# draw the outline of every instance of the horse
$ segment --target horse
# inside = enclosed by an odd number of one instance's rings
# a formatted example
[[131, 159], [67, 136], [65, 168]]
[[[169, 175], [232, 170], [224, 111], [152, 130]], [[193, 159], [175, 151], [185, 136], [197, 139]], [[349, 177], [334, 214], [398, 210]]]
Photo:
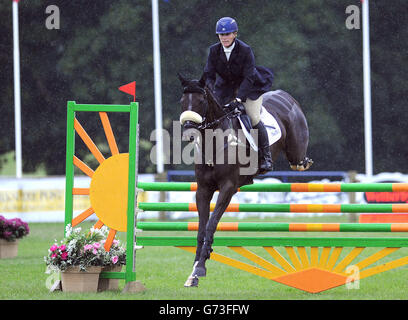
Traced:
[[[241, 174], [243, 167], [248, 169], [248, 165], [239, 162], [229, 163], [218, 159], [226, 159], [230, 151], [228, 141], [232, 140], [230, 134], [224, 136], [225, 145], [217, 150], [208, 144], [214, 145], [214, 141], [210, 141], [204, 130], [218, 130], [218, 135], [228, 130], [240, 130], [240, 124], [236, 116], [239, 112], [235, 110], [228, 112], [220, 105], [210, 89], [206, 87], [204, 79], [196, 80], [187, 79], [178, 74], [183, 89], [183, 93], [180, 101], [182, 110], [180, 117], [180, 122], [183, 128], [183, 137], [192, 140], [194, 129], [199, 141], [195, 141], [198, 147], [202, 151], [195, 164], [195, 175], [197, 183], [196, 198], [196, 204], [199, 216], [199, 223], [196, 252], [193, 265], [193, 270], [184, 285], [186, 287], [198, 287], [199, 278], [206, 276], [206, 260], [210, 258], [214, 236], [217, 226], [232, 197], [242, 185], [253, 184], [253, 177], [259, 174], [259, 170], [254, 170], [248, 174]], [[274, 116], [281, 130], [281, 138], [270, 146], [273, 160], [274, 162], [282, 150], [285, 154], [292, 170], [306, 171], [314, 162], [306, 156], [309, 138], [309, 132], [306, 119], [298, 102], [289, 94], [282, 90], [272, 92], [278, 95], [267, 105], [263, 103], [266, 110]], [[210, 217], [210, 202], [217, 189], [219, 193], [213, 212]], [[220, 157], [216, 153], [220, 153], [224, 157]]]

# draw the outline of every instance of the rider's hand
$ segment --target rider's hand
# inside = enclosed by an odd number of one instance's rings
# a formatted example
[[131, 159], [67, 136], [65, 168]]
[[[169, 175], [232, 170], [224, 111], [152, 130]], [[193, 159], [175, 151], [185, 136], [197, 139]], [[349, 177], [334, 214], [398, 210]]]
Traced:
[[229, 109], [232, 110], [238, 109], [239, 111], [243, 112], [245, 109], [244, 105], [242, 104], [240, 99], [238, 98], [237, 98], [229, 104]]

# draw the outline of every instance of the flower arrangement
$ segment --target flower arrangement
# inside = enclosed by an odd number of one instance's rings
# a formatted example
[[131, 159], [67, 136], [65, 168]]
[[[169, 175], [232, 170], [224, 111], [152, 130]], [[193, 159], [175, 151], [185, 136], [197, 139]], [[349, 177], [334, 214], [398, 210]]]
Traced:
[[81, 228], [72, 229], [71, 225], [67, 225], [66, 230], [66, 237], [58, 244], [56, 240], [48, 251], [48, 255], [44, 257], [47, 268], [47, 273], [54, 272], [64, 271], [71, 266], [79, 266], [80, 271], [84, 271], [91, 266], [104, 266], [120, 264], [124, 264], [126, 259], [125, 249], [121, 248], [119, 241], [115, 240], [109, 252], [106, 252], [103, 246], [105, 242], [108, 231], [106, 227], [99, 229], [91, 228], [89, 232], [81, 233]]
[[[103, 266], [112, 266], [125, 265], [126, 263], [126, 250], [125, 248], [121, 246], [120, 241], [115, 239], [113, 242], [109, 252], [105, 252], [103, 264]], [[102, 240], [103, 245], [105, 242], [105, 240]]]
[[7, 241], [11, 242], [23, 237], [29, 234], [29, 228], [27, 223], [18, 218], [11, 219], [7, 219], [3, 216], [0, 215], [0, 239], [4, 239]]

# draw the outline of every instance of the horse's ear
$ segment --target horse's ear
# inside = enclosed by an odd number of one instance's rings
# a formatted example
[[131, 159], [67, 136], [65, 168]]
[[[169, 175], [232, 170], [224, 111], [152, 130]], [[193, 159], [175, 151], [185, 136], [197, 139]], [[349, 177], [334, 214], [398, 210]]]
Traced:
[[208, 99], [218, 106], [219, 107], [221, 106], [217, 99], [214, 95], [212, 91], [209, 87], [205, 86], [205, 89]]
[[188, 81], [189, 80], [185, 79], [179, 72], [177, 74], [180, 81], [183, 87], [185, 87], [187, 85]]
[[205, 75], [203, 73], [199, 81], [200, 86], [203, 88], [205, 87], [205, 81], [206, 83], [205, 79]]

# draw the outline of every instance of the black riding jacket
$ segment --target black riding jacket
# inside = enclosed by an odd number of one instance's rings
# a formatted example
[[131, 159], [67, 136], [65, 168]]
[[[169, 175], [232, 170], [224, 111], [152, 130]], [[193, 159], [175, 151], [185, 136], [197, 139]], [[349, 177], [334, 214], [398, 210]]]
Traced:
[[245, 102], [247, 98], [255, 100], [264, 93], [270, 90], [273, 80], [273, 74], [271, 70], [267, 68], [259, 66], [255, 66], [255, 60], [253, 52], [250, 46], [240, 40], [235, 39], [235, 46], [232, 51], [228, 62], [221, 43], [214, 44], [210, 47], [206, 65], [204, 69], [204, 76], [206, 80], [206, 85], [212, 90], [219, 100], [220, 104], [227, 104], [237, 97]]

